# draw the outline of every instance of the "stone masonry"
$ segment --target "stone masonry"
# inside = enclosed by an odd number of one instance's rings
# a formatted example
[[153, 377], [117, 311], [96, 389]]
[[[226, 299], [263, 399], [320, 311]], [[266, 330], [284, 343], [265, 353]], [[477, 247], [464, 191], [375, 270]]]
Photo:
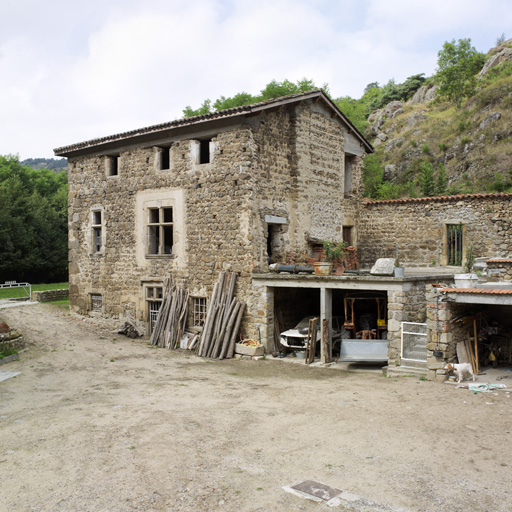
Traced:
[[362, 266], [370, 267], [378, 257], [394, 257], [398, 243], [400, 261], [407, 267], [418, 267], [447, 265], [446, 226], [450, 224], [462, 224], [464, 232], [463, 238], [464, 252], [471, 244], [475, 257], [508, 257], [512, 252], [512, 217], [510, 213], [512, 206], [512, 194], [479, 194], [471, 195], [404, 199], [384, 201], [365, 200], [358, 217], [358, 253]]
[[[245, 337], [256, 337], [256, 320], [269, 312], [251, 290], [251, 274], [268, 272], [268, 261], [305, 263], [311, 252], [311, 240], [341, 240], [343, 225], [354, 226], [362, 190], [362, 165], [364, 154], [372, 148], [320, 90], [280, 99], [94, 140], [55, 150], [56, 154], [68, 157], [69, 197], [69, 237], [70, 307], [77, 312], [89, 315], [94, 307], [104, 315], [147, 326], [149, 319], [148, 299], [170, 274], [186, 286], [192, 298], [208, 298], [221, 271], [238, 272], [236, 296], [247, 303], [242, 329]], [[152, 244], [161, 244], [164, 235], [172, 248], [156, 255]], [[345, 195], [345, 166], [350, 164], [351, 189]], [[160, 217], [155, 232], [151, 215], [166, 215], [171, 232]]]

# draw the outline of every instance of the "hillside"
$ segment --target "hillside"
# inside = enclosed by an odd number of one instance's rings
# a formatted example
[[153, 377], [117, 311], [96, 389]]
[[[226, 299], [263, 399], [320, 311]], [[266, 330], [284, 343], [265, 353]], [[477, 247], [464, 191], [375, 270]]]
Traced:
[[425, 179], [424, 173], [430, 171], [429, 179], [442, 178], [445, 171], [447, 183], [437, 193], [449, 194], [512, 191], [512, 38], [491, 50], [485, 57], [485, 63], [478, 74], [476, 92], [462, 102], [461, 108], [457, 109], [455, 103], [442, 98], [433, 78], [426, 80], [409, 101], [392, 101], [384, 107], [371, 113], [367, 121], [366, 134], [377, 152], [367, 159], [365, 182], [368, 194], [377, 198], [387, 198], [422, 195], [421, 179]]
[[34, 169], [49, 169], [58, 172], [63, 170], [67, 170], [67, 159], [63, 158], [30, 158], [19, 162], [23, 165], [29, 166]]

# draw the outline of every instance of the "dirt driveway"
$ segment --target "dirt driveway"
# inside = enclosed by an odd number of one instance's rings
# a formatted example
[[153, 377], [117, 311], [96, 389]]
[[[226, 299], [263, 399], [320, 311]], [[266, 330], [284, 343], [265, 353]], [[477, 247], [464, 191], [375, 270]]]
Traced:
[[[18, 325], [29, 339], [29, 350], [21, 354], [21, 360], [0, 367], [0, 371], [21, 371], [19, 376], [0, 383], [0, 511], [248, 511], [333, 510], [325, 504], [312, 502], [283, 491], [282, 486], [310, 479], [365, 497], [379, 504], [363, 510], [462, 511], [509, 512], [512, 508], [512, 401], [510, 392], [481, 394], [411, 378], [388, 379], [381, 376], [311, 368], [279, 361], [207, 361], [185, 352], [151, 348], [146, 341], [127, 339], [89, 320], [82, 320], [50, 305], [39, 305], [2, 309], [0, 316], [12, 326]], [[335, 510], [356, 510], [342, 504]]]

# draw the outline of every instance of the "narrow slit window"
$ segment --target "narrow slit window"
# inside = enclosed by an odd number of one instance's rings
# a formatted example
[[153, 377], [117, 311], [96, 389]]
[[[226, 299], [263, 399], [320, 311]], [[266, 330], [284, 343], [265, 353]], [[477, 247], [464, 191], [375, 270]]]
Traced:
[[102, 251], [103, 243], [103, 216], [101, 210], [97, 210], [92, 212], [92, 242], [93, 252], [97, 253]]
[[453, 266], [461, 266], [463, 259], [463, 224], [457, 224], [455, 225], [447, 225], [448, 254], [448, 265]]

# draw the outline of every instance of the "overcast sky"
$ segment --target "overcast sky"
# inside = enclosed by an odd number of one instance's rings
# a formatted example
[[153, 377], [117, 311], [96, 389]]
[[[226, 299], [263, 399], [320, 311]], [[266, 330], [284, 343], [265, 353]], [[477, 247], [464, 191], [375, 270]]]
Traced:
[[368, 83], [376, 81], [383, 84], [393, 77], [398, 83], [417, 73], [434, 74], [438, 53], [445, 41], [469, 37], [478, 51], [487, 52], [503, 32], [507, 38], [512, 37], [512, 0], [504, 0], [337, 0], [86, 0], [0, 0], [0, 154], [18, 154], [21, 159], [32, 157], [53, 157], [53, 148], [180, 118], [186, 105], [196, 108], [207, 98], [212, 100], [244, 91], [256, 95], [271, 79], [296, 81], [306, 76], [318, 84], [328, 83], [332, 95], [359, 98]]

